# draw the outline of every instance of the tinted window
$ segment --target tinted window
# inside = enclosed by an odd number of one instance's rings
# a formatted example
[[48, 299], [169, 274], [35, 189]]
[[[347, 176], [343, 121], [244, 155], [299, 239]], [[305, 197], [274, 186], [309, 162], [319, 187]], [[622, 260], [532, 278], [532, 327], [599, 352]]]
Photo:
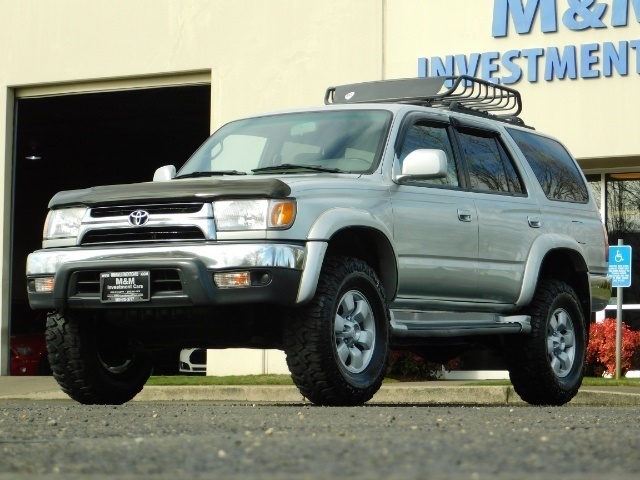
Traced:
[[588, 192], [577, 167], [567, 151], [561, 144], [554, 140], [527, 132], [513, 129], [509, 129], [509, 133], [516, 142], [525, 156], [545, 194], [549, 199], [573, 202], [586, 202], [588, 198]]
[[469, 171], [470, 187], [475, 190], [511, 193], [523, 193], [522, 184], [511, 161], [503, 147], [495, 136], [491, 134], [486, 135], [476, 135], [471, 133], [459, 132], [459, 136]]
[[443, 150], [447, 156], [448, 166], [448, 173], [446, 178], [424, 180], [419, 182], [424, 183], [457, 186], [459, 185], [455, 159], [446, 127], [430, 125], [426, 123], [416, 123], [409, 129], [403, 142], [400, 157], [400, 165], [408, 154], [417, 149], [436, 149]]

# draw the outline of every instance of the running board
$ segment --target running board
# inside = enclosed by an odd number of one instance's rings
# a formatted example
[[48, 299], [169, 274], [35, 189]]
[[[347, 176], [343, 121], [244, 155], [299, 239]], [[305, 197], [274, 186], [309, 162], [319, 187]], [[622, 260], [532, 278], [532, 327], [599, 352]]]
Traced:
[[498, 314], [469, 312], [422, 312], [402, 310], [391, 310], [391, 319], [392, 335], [397, 338], [426, 337], [455, 337], [477, 335], [510, 334], [521, 333], [527, 334], [531, 332], [530, 316], [524, 315], [503, 316]]

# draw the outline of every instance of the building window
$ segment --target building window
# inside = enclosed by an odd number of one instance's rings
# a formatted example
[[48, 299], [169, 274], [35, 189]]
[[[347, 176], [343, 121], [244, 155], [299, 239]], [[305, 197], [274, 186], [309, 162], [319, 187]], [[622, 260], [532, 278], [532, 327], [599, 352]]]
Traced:
[[[635, 330], [640, 329], [640, 173], [613, 173], [602, 175], [587, 175], [587, 179], [595, 200], [600, 208], [608, 233], [610, 246], [616, 245], [621, 238], [625, 245], [630, 245], [632, 249], [632, 279], [631, 286], [623, 289], [623, 302], [625, 306], [623, 320]], [[604, 312], [606, 317], [616, 317], [615, 307]]]

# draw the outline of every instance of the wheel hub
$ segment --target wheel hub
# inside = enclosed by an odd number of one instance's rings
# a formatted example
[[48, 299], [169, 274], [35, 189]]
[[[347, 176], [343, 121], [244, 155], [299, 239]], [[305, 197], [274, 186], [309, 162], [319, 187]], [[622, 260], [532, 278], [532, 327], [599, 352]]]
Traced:
[[375, 340], [375, 320], [370, 304], [362, 293], [354, 290], [345, 293], [338, 303], [338, 308], [335, 316], [334, 329], [336, 352], [342, 366], [351, 373], [360, 373], [369, 365], [373, 352]]
[[345, 320], [343, 331], [343, 336], [344, 340], [350, 347], [358, 343], [362, 330], [360, 326], [356, 321], [352, 320], [351, 316], [348, 316]]
[[558, 309], [552, 313], [547, 330], [547, 350], [551, 368], [554, 374], [560, 378], [567, 376], [571, 371], [575, 361], [575, 344], [574, 326], [571, 317], [565, 309]]

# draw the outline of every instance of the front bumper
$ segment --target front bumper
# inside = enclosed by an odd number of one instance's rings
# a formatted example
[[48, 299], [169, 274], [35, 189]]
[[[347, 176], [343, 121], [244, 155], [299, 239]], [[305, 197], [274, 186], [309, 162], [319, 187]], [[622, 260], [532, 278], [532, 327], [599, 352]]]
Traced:
[[[32, 308], [52, 309], [73, 308], [122, 308], [123, 304], [101, 303], [99, 278], [100, 272], [140, 270], [150, 270], [152, 284], [150, 301], [127, 303], [125, 308], [147, 308], [267, 302], [290, 305], [300, 302], [300, 287], [308, 255], [305, 245], [267, 243], [219, 244], [161, 245], [140, 247], [64, 248], [39, 250], [29, 255], [27, 262], [27, 275], [29, 302]], [[261, 279], [250, 286], [238, 288], [218, 288], [213, 281], [213, 273], [239, 271], [250, 271], [252, 278]], [[35, 278], [54, 276], [53, 292], [35, 292]]]

